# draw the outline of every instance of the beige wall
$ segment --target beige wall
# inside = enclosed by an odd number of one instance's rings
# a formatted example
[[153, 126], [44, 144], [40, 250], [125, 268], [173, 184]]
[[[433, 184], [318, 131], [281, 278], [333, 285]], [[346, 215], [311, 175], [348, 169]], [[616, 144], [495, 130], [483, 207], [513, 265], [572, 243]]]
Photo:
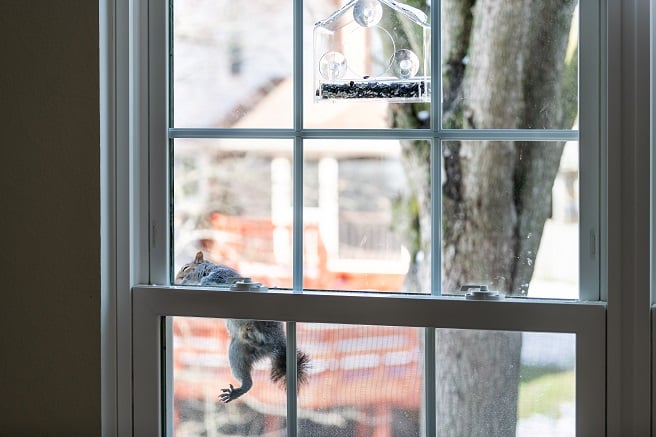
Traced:
[[2, 153], [0, 160], [0, 435], [100, 435], [100, 277], [98, 31], [98, 2], [85, 0], [0, 1], [0, 141]]

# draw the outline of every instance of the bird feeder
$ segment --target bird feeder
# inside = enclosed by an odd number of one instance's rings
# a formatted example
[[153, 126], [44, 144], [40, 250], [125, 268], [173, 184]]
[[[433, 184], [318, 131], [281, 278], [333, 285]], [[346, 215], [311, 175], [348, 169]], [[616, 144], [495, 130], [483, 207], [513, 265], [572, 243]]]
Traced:
[[315, 100], [354, 99], [381, 99], [400, 102], [426, 102], [430, 100], [430, 25], [424, 12], [393, 0], [351, 0], [327, 18], [316, 23], [314, 27], [314, 58]]

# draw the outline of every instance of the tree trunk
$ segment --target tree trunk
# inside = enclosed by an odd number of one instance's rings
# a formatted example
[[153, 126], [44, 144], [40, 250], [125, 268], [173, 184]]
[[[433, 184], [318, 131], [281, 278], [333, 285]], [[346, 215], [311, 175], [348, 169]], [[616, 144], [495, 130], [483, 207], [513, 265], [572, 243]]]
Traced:
[[[564, 144], [537, 142], [482, 142], [464, 141], [445, 144], [443, 148], [445, 181], [443, 185], [443, 293], [455, 292], [463, 283], [482, 282], [508, 294], [525, 295], [531, 277], [543, 227], [550, 211], [551, 190]], [[445, 41], [456, 46], [444, 48], [446, 96], [451, 98], [444, 103], [450, 110], [445, 121], [446, 126], [482, 129], [571, 128], [576, 114], [576, 103], [562, 98], [563, 90], [569, 95], [576, 95], [575, 83], [571, 83], [571, 72], [565, 73], [565, 55], [575, 1], [517, 0], [477, 0], [472, 9], [471, 35], [467, 36], [457, 29], [446, 29], [457, 36], [446, 36]], [[445, 0], [445, 10], [458, 10], [459, 0]], [[458, 56], [467, 56], [468, 62], [464, 63]], [[467, 23], [466, 17], [454, 22]]]
[[[572, 127], [578, 106], [576, 95], [576, 55], [565, 58], [572, 15], [576, 2], [571, 0], [442, 0], [442, 30], [443, 126], [447, 128], [486, 129], [567, 129]], [[551, 189], [559, 164], [564, 143], [489, 141], [465, 141], [443, 143], [442, 226], [442, 294], [456, 293], [464, 283], [482, 283], [509, 295], [526, 295], [545, 222], [550, 212]], [[516, 425], [521, 343], [521, 333], [442, 330], [437, 333], [437, 421], [439, 436], [514, 436]], [[429, 290], [430, 209], [429, 154], [425, 143], [403, 142], [403, 156], [417, 207], [414, 247], [417, 290]], [[390, 105], [393, 125], [397, 127], [417, 127], [417, 105]]]
[[519, 372], [519, 352], [521, 345], [521, 336], [515, 333], [453, 330], [441, 330], [436, 337], [437, 410], [436, 415], [438, 436], [504, 436], [514, 436], [516, 427]]

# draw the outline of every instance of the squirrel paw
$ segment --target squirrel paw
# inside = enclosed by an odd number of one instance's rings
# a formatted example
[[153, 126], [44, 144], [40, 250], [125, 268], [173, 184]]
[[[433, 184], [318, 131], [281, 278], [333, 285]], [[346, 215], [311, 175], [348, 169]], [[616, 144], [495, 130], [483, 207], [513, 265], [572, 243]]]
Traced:
[[240, 396], [236, 392], [232, 384], [229, 384], [229, 388], [225, 388], [221, 390], [222, 392], [219, 396], [220, 400], [224, 403], [228, 403], [233, 400]]

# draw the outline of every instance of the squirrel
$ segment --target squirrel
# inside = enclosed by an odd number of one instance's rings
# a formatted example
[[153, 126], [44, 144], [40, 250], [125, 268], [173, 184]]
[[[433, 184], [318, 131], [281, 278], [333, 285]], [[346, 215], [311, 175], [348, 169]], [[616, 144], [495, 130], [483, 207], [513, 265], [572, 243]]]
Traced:
[[[241, 386], [236, 388], [230, 383], [228, 388], [221, 389], [219, 397], [222, 402], [227, 403], [240, 397], [246, 393], [252, 388], [253, 382], [251, 376], [253, 365], [262, 359], [269, 357], [272, 363], [271, 380], [283, 388], [286, 386], [286, 337], [282, 322], [233, 319], [227, 319], [226, 325], [231, 338], [228, 353], [231, 371], [234, 377], [241, 382]], [[184, 265], [177, 274], [175, 280], [175, 284], [198, 285], [208, 286], [228, 283], [230, 278], [237, 278], [242, 276], [234, 269], [227, 266], [213, 263], [204, 259], [203, 253], [199, 250], [193, 262]], [[296, 350], [298, 389], [306, 382], [309, 368], [310, 358], [304, 351]]]
[[185, 285], [209, 285], [221, 283], [227, 283], [230, 278], [240, 277], [240, 275], [236, 270], [224, 265], [217, 264], [204, 260], [203, 251], [198, 251], [193, 262], [183, 265], [176, 275], [174, 284]]

